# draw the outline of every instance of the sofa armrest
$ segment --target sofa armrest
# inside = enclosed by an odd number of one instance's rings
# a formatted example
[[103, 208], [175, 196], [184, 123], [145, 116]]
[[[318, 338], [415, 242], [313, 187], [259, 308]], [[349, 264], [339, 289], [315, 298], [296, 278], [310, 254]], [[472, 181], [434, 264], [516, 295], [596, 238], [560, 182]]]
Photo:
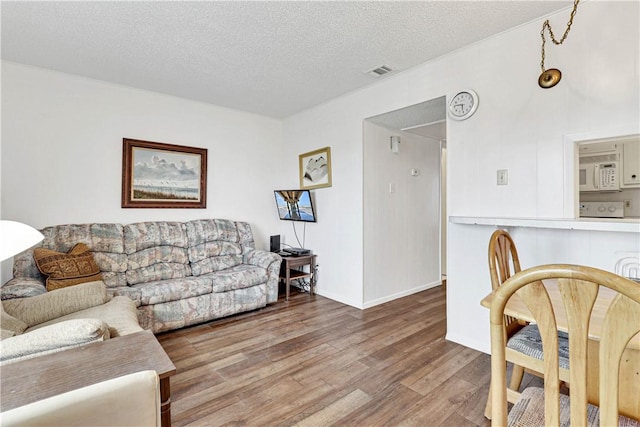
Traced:
[[88, 308], [103, 304], [108, 301], [105, 284], [101, 281], [95, 281], [67, 287], [48, 292], [37, 296], [25, 298], [13, 299], [3, 301], [3, 308], [9, 314], [23, 321], [30, 327], [68, 314]]
[[0, 365], [27, 359], [60, 351], [98, 341], [102, 341], [109, 338], [109, 330], [107, 324], [99, 319], [75, 319], [54, 324], [29, 332], [2, 340], [0, 344]]
[[14, 278], [5, 283], [0, 289], [0, 299], [4, 300], [29, 297], [40, 295], [47, 292], [44, 280], [42, 280], [35, 278], [23, 277], [25, 278]]
[[280, 271], [282, 263], [282, 258], [276, 253], [253, 249], [246, 249], [243, 255], [243, 263], [265, 268], [267, 272], [266, 293], [267, 304], [269, 304], [277, 302], [278, 298], [280, 275]]
[[279, 273], [279, 267], [281, 263], [282, 259], [279, 255], [275, 253], [257, 249], [247, 249], [243, 255], [243, 263], [258, 266], [270, 270], [274, 263], [278, 265], [278, 269], [276, 273]]

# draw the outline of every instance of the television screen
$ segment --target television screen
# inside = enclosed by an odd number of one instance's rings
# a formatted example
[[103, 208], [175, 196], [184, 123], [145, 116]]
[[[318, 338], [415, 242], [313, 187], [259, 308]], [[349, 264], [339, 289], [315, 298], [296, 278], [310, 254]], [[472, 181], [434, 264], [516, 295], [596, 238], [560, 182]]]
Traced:
[[316, 222], [316, 218], [310, 192], [309, 190], [275, 190], [274, 192], [279, 218], [282, 220], [286, 220], [312, 222]]

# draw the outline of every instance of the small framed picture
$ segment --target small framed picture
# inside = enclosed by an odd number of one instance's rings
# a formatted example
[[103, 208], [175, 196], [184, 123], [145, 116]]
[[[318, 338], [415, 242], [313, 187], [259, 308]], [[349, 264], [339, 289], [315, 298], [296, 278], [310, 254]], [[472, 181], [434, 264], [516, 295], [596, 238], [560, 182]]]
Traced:
[[207, 149], [130, 139], [124, 138], [123, 145], [122, 208], [206, 208]]
[[326, 147], [299, 155], [300, 189], [312, 189], [326, 187], [331, 187], [332, 183], [331, 170], [331, 152], [330, 147]]

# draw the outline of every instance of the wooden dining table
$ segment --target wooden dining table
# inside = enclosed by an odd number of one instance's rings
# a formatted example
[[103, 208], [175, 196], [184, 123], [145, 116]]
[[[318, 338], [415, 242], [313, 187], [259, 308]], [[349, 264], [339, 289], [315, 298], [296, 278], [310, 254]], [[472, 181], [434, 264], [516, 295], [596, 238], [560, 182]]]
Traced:
[[[640, 333], [632, 338], [624, 352], [621, 362], [619, 381], [619, 413], [640, 420]], [[598, 405], [598, 394], [599, 378], [598, 374], [599, 344], [604, 319], [607, 309], [617, 293], [601, 286], [593, 308], [589, 327], [588, 358], [587, 363], [588, 367], [587, 394], [590, 404]], [[555, 279], [543, 280], [554, 310], [558, 329], [567, 333], [567, 321], [562, 299]], [[504, 313], [527, 322], [536, 322], [526, 305], [518, 295], [514, 294], [507, 303]], [[482, 307], [490, 308], [493, 298], [493, 292], [481, 300]]]

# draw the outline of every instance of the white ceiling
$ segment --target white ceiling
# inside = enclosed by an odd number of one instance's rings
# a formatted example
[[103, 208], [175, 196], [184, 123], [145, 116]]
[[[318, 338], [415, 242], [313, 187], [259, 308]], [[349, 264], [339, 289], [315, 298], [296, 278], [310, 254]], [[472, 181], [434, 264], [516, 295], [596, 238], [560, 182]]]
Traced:
[[371, 76], [368, 71], [382, 65], [390, 66], [396, 73], [503, 31], [573, 5], [572, 0], [552, 1], [261, 1], [256, 2], [238, 1], [119, 1], [39, 2], [2, 0], [1, 7], [2, 59], [177, 96], [278, 118], [285, 117], [385, 78]]

